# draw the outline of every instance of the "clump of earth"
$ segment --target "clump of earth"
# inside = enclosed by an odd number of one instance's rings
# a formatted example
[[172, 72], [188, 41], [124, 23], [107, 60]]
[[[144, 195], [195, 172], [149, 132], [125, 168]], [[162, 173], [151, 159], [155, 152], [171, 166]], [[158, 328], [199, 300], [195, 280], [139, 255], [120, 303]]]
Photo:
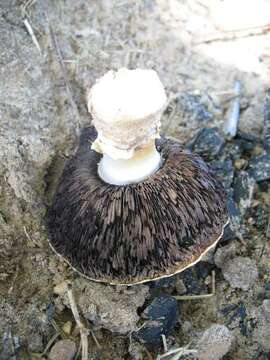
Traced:
[[[212, 2], [198, 1], [99, 1], [35, 1], [3, 0], [0, 5], [0, 120], [0, 359], [74, 359], [80, 352], [80, 335], [65, 290], [66, 282], [71, 283], [81, 319], [89, 331], [89, 359], [153, 359], [167, 351], [185, 347], [187, 353], [182, 358], [245, 360], [267, 360], [270, 353], [270, 264], [269, 228], [270, 170], [269, 134], [270, 106], [268, 94], [269, 60], [266, 55], [270, 35], [268, 31], [252, 34], [237, 33], [231, 38], [219, 29], [223, 26]], [[65, 161], [75, 150], [80, 129], [89, 123], [90, 119], [86, 106], [86, 90], [105, 72], [122, 66], [152, 68], [157, 71], [163, 82], [170, 100], [163, 116], [163, 134], [177, 138], [187, 147], [200, 154], [222, 180], [227, 192], [227, 205], [231, 221], [215, 251], [194, 267], [171, 278], [133, 287], [112, 287], [87, 281], [74, 272], [52, 252], [48, 244], [45, 222], [47, 210]], [[231, 139], [224, 135], [223, 127], [231, 112], [231, 105], [235, 99], [234, 86], [236, 80], [241, 83], [240, 118], [237, 135]], [[213, 296], [194, 300], [176, 300], [175, 296], [211, 294], [213, 272], [215, 276], [215, 292]], [[245, 56], [247, 49], [254, 48], [255, 42], [257, 51]]]

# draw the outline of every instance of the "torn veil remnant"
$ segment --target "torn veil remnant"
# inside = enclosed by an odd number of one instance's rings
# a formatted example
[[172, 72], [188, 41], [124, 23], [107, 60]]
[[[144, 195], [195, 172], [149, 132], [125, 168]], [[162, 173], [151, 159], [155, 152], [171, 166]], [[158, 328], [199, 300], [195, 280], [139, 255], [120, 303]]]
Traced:
[[93, 118], [94, 127], [88, 127], [83, 130], [77, 152], [66, 164], [50, 209], [48, 215], [48, 225], [50, 236], [50, 243], [55, 252], [60, 255], [75, 269], [87, 278], [105, 283], [131, 285], [173, 275], [196, 263], [219, 240], [228, 221], [225, 192], [222, 186], [201, 158], [184, 149], [178, 141], [159, 137], [160, 116], [166, 104], [165, 91], [155, 71], [138, 69], [134, 70], [121, 69], [116, 72], [110, 71], [99, 80], [91, 89], [88, 98], [88, 106]]

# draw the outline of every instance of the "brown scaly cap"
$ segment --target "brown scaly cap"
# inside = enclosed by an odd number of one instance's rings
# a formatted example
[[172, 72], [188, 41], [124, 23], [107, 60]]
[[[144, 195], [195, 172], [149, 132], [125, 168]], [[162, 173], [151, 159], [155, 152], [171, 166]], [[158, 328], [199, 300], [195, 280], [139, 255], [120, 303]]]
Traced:
[[93, 142], [97, 135], [93, 127], [84, 129], [78, 150], [74, 157], [67, 162], [51, 207], [49, 211], [48, 224], [50, 235], [50, 245], [60, 255], [75, 269], [89, 279], [106, 283], [130, 285], [173, 275], [196, 263], [219, 239], [228, 220], [224, 188], [214, 177], [212, 173], [201, 158], [183, 149], [178, 142], [167, 139], [156, 140], [157, 148], [162, 154], [163, 164], [159, 170], [140, 183], [122, 186], [111, 185], [103, 182], [97, 174], [97, 166], [101, 156], [89, 148], [89, 140]]

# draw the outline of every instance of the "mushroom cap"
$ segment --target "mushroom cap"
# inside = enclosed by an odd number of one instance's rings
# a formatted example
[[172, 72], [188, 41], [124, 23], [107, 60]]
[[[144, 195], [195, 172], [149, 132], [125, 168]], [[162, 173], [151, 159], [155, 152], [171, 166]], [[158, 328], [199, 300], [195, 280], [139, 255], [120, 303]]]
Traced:
[[91, 126], [83, 131], [77, 152], [66, 164], [51, 206], [48, 213], [48, 225], [51, 245], [57, 254], [61, 256], [76, 270], [89, 279], [106, 283], [131, 285], [173, 275], [182, 271], [200, 260], [203, 254], [213, 247], [222, 235], [225, 226], [228, 222], [226, 207], [226, 197], [224, 189], [201, 158], [182, 147], [178, 141], [164, 138], [156, 140], [156, 145], [162, 156], [163, 164], [158, 171], [139, 183], [120, 186], [105, 183], [98, 175], [97, 168], [101, 155], [90, 149], [89, 142], [93, 142], [98, 134]]

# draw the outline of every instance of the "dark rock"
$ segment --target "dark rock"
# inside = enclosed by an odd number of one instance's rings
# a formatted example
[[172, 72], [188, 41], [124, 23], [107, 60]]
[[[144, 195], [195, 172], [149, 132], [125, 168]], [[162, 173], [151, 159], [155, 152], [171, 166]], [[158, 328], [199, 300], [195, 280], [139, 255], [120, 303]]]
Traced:
[[261, 181], [268, 180], [270, 179], [270, 153], [268, 153], [261, 155], [252, 157], [249, 163], [249, 173], [257, 182]]
[[234, 193], [233, 195], [234, 199], [238, 206], [242, 216], [245, 214], [247, 209], [251, 207], [251, 202], [255, 185], [255, 180], [245, 171], [241, 171], [236, 178], [234, 182]]
[[239, 131], [235, 140], [234, 144], [238, 146], [240, 151], [238, 152], [241, 154], [246, 155], [250, 155], [252, 152], [255, 146], [261, 145], [261, 139], [253, 134]]
[[166, 288], [168, 288], [174, 285], [175, 281], [175, 276], [170, 276], [170, 277], [159, 279], [158, 280], [149, 282], [148, 285], [149, 285], [151, 289]]
[[212, 271], [214, 267], [213, 265], [209, 263], [204, 261], [200, 261], [194, 267], [199, 279], [206, 279], [207, 277], [207, 276], [211, 275], [211, 271]]
[[166, 337], [170, 334], [176, 324], [178, 317], [178, 305], [176, 300], [172, 297], [166, 295], [162, 295], [154, 299], [150, 305], [143, 311], [142, 317], [146, 319], [144, 324], [138, 331], [134, 333], [134, 338], [150, 346], [157, 346], [162, 343], [162, 339], [161, 335], [164, 334]]
[[270, 291], [270, 282], [267, 282], [264, 286], [265, 290]]
[[183, 93], [177, 98], [177, 102], [179, 106], [180, 106], [184, 114], [188, 114], [189, 116], [187, 120], [189, 121], [206, 122], [213, 119], [213, 114], [210, 113], [207, 108], [207, 104], [202, 100], [204, 100], [201, 95], [197, 95], [189, 93]]
[[219, 155], [221, 151], [224, 144], [224, 140], [223, 139], [219, 134], [218, 130], [215, 128], [202, 128], [196, 135], [187, 145], [191, 150], [197, 153], [207, 160], [208, 159], [212, 159]]
[[264, 107], [264, 120], [263, 139], [263, 143], [265, 148], [269, 150], [270, 150], [270, 89], [268, 89], [265, 100]]
[[195, 267], [187, 269], [185, 271], [180, 274], [179, 273], [179, 278], [183, 281], [186, 288], [188, 294], [195, 294], [197, 295], [201, 293], [203, 289], [201, 284], [200, 283], [198, 276], [194, 268]]
[[220, 240], [221, 243], [226, 243], [230, 241], [235, 238], [235, 233], [232, 229], [230, 225], [229, 224], [225, 227], [224, 232], [222, 238]]
[[248, 329], [247, 322], [247, 314], [245, 305], [241, 302], [237, 304], [230, 304], [226, 306], [220, 311], [227, 319], [226, 324], [227, 322], [227, 326], [234, 328], [237, 326], [239, 327], [241, 332], [243, 336], [247, 336], [250, 335], [250, 330]]
[[228, 160], [216, 160], [212, 161], [209, 165], [216, 175], [219, 178], [226, 190], [230, 189], [231, 186], [233, 181], [234, 173], [233, 164], [231, 159], [226, 159]]

